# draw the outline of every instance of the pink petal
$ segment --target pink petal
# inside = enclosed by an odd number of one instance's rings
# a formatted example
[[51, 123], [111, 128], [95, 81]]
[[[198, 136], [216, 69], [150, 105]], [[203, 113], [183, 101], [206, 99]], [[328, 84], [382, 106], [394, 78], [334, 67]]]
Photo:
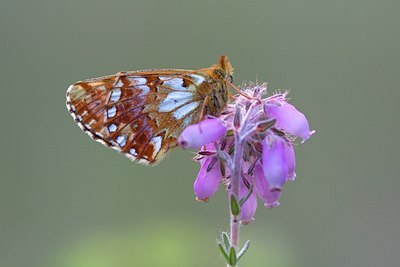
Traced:
[[296, 177], [295, 170], [296, 165], [295, 160], [295, 151], [293, 145], [289, 143], [288, 142], [285, 146], [286, 158], [288, 169], [287, 180], [293, 181]]
[[257, 164], [255, 167], [254, 172], [254, 176], [255, 190], [258, 196], [262, 199], [265, 204], [266, 207], [269, 208], [279, 206], [279, 200], [281, 193], [280, 191], [275, 191], [271, 192], [270, 186], [264, 176], [264, 174], [261, 165]]
[[178, 139], [178, 144], [182, 147], [187, 149], [190, 148], [199, 148], [205, 145], [216, 141], [226, 135], [227, 128], [221, 120], [216, 118], [206, 118], [206, 119], [197, 124], [191, 125], [185, 128], [182, 133]]
[[286, 102], [275, 103], [266, 103], [264, 108], [266, 115], [270, 118], [275, 118], [277, 127], [282, 129], [288, 133], [299, 137], [303, 139], [303, 141], [307, 140], [311, 136], [313, 132], [310, 130], [308, 122], [304, 114], [299, 111], [292, 105]]
[[[222, 179], [222, 175], [218, 161], [217, 159], [216, 163], [213, 157], [207, 157], [202, 163], [198, 174], [193, 186], [195, 194], [198, 200], [207, 201], [211, 196], [215, 194], [219, 187], [219, 185]], [[213, 164], [212, 168], [208, 172], [207, 170], [212, 162]]]
[[288, 167], [286, 159], [285, 142], [282, 138], [270, 135], [266, 137], [263, 142], [263, 146], [262, 165], [264, 175], [269, 185], [271, 191], [281, 191], [286, 179], [288, 172]]
[[[244, 204], [241, 206], [240, 217], [241, 223], [246, 224], [250, 223], [254, 220], [254, 216], [257, 208], [257, 200], [255, 191], [254, 190]], [[242, 182], [240, 186], [240, 199], [241, 199], [247, 196], [249, 190]]]

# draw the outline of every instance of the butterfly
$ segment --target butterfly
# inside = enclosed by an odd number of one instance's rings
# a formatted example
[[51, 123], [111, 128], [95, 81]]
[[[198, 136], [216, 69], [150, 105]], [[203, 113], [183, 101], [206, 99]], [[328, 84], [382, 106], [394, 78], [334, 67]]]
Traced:
[[158, 163], [170, 149], [177, 146], [177, 140], [183, 130], [187, 126], [198, 122], [208, 115], [219, 116], [223, 110], [227, 106], [229, 93], [228, 87], [232, 85], [233, 75], [233, 68], [227, 57], [223, 54], [220, 58], [218, 63], [210, 67], [196, 70], [174, 69], [158, 69], [122, 72], [112, 75], [77, 82], [69, 87], [66, 94], [66, 103], [68, 110], [81, 129], [97, 142], [121, 152], [130, 159], [139, 163], [152, 165]]

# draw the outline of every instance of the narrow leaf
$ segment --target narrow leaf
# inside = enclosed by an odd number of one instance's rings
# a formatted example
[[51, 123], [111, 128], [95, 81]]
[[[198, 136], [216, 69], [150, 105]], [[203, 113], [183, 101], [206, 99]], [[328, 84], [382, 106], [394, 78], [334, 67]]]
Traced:
[[237, 201], [235, 196], [233, 195], [231, 195], [230, 204], [231, 204], [231, 211], [232, 215], [236, 216], [239, 215], [240, 211], [239, 205]]
[[219, 149], [224, 150], [225, 149], [227, 142], [226, 138], [224, 138], [221, 143], [221, 147], [220, 145], [221, 148]]
[[253, 184], [251, 184], [245, 197], [243, 198], [239, 201], [240, 207], [243, 206], [243, 205], [248, 199], [251, 195], [253, 191]]
[[217, 157], [213, 157], [210, 161], [209, 165], [207, 167], [206, 172], [210, 172], [211, 170], [214, 166], [218, 159]]
[[235, 111], [233, 123], [235, 128], [238, 129], [240, 127], [241, 121], [241, 107], [237, 106], [236, 107], [236, 111]]
[[222, 232], [222, 239], [224, 243], [226, 250], [227, 252], [231, 246], [230, 241], [230, 240], [227, 233], [226, 232]]
[[230, 249], [229, 258], [228, 263], [229, 261], [229, 265], [234, 266], [236, 265], [237, 261], [236, 252], [234, 248], [232, 246]]
[[214, 151], [202, 150], [204, 151], [199, 151], [198, 154], [201, 155], [208, 156], [216, 154], [216, 152]]
[[234, 146], [235, 145], [233, 145], [229, 147], [228, 154], [231, 155], [233, 154], [235, 149]]
[[276, 119], [269, 119], [271, 120], [267, 120], [257, 123], [257, 126], [256, 127], [258, 132], [264, 132], [270, 128], [276, 123]]
[[220, 243], [218, 243], [218, 245], [220, 249], [221, 253], [224, 257], [229, 264], [229, 257], [226, 250], [225, 250], [224, 246]]
[[226, 172], [225, 165], [223, 161], [224, 160], [219, 159], [221, 160], [219, 160], [221, 173], [224, 178], [226, 174]]
[[249, 168], [247, 173], [248, 175], [252, 175], [253, 173], [253, 171], [256, 165], [259, 161], [259, 158], [258, 158], [255, 160], [254, 161]]
[[241, 249], [238, 254], [238, 260], [241, 258], [248, 249], [250, 245], [250, 240], [248, 240]]

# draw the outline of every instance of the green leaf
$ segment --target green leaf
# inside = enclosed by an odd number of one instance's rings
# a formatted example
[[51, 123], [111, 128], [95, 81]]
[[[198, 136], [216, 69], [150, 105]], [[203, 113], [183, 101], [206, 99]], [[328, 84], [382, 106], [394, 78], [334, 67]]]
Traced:
[[220, 249], [221, 253], [224, 257], [229, 264], [229, 257], [226, 250], [222, 244], [223, 243], [218, 243], [218, 245]]
[[238, 254], [238, 260], [241, 258], [248, 249], [250, 245], [250, 240], [248, 240], [241, 249]]
[[233, 195], [231, 195], [230, 204], [231, 206], [231, 211], [232, 215], [236, 216], [239, 215], [240, 211], [240, 208], [235, 196]]
[[233, 154], [235, 149], [233, 145], [229, 147], [228, 154], [231, 155]]
[[242, 113], [241, 112], [242, 110], [240, 106], [236, 106], [236, 113], [235, 111], [233, 122], [235, 129], [239, 129], [241, 122]]
[[231, 246], [229, 237], [227, 233], [226, 232], [222, 232], [222, 239], [224, 243], [226, 250], [227, 252]]
[[256, 127], [258, 132], [264, 132], [270, 128], [276, 123], [276, 119], [268, 119], [270, 120], [265, 120], [258, 123]]
[[236, 252], [234, 248], [232, 246], [230, 249], [229, 255], [229, 259], [228, 261], [229, 265], [234, 266], [236, 265], [237, 261]]
[[239, 201], [240, 207], [244, 206], [243, 205], [248, 199], [251, 195], [253, 191], [253, 185], [252, 183], [245, 197], [243, 198]]
[[222, 176], [225, 177], [226, 173], [226, 170], [225, 165], [222, 159], [220, 158], [219, 162], [220, 164], [220, 168]]

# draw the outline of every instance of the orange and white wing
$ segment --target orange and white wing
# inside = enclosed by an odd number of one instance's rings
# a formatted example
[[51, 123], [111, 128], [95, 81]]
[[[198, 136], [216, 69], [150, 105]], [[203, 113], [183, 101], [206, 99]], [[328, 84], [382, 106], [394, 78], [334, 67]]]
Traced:
[[81, 129], [96, 141], [121, 152], [130, 159], [146, 164], [153, 164], [161, 160], [168, 150], [177, 145], [177, 139], [182, 131], [187, 125], [197, 122], [200, 116], [200, 111], [204, 100], [197, 92], [200, 85], [207, 80], [207, 75], [196, 71], [178, 70], [152, 70], [150, 71], [143, 71], [122, 73], [78, 82], [70, 86], [67, 92], [67, 108]]

